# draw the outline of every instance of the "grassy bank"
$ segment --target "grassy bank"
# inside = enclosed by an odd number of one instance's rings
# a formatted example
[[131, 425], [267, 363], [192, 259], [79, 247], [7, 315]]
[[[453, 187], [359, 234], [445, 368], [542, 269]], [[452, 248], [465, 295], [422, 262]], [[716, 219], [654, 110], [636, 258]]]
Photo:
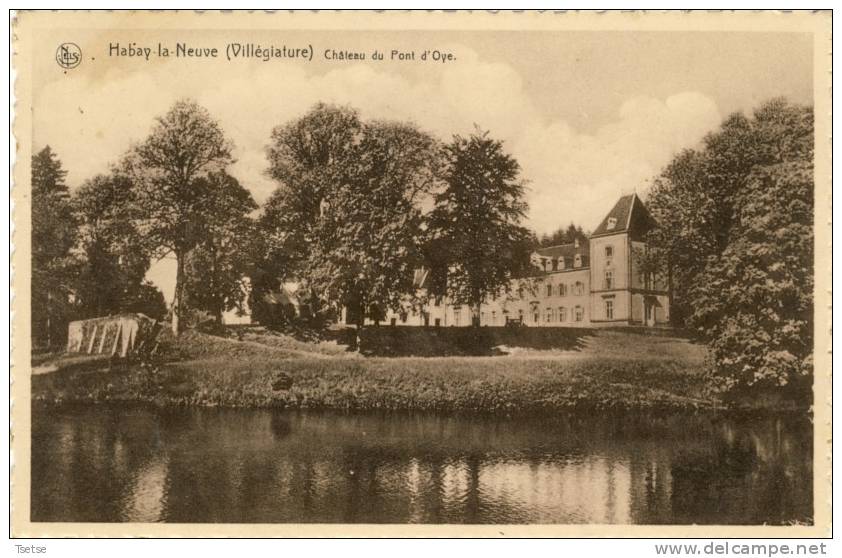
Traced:
[[570, 350], [559, 348], [502, 347], [495, 357], [366, 357], [348, 351], [334, 340], [317, 339], [305, 340], [252, 329], [228, 331], [228, 338], [190, 332], [169, 344], [163, 361], [154, 366], [60, 358], [48, 364], [47, 372], [33, 376], [33, 399], [48, 402], [146, 402], [159, 405], [190, 405], [365, 410], [390, 410], [510, 414], [547, 413], [573, 408], [672, 409], [710, 408], [719, 405], [704, 389], [704, 349], [683, 339], [612, 332], [589, 332]]

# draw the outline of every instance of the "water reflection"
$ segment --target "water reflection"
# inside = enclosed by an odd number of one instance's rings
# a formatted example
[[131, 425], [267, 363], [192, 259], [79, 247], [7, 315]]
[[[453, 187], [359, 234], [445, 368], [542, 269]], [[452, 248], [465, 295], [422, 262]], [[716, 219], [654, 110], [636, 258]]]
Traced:
[[708, 415], [684, 416], [569, 416], [555, 420], [518, 421], [425, 416], [389, 416], [294, 413], [255, 410], [110, 408], [97, 406], [72, 408], [37, 407], [33, 413], [33, 521], [453, 523], [678, 523], [756, 524], [811, 520], [812, 514], [812, 428], [808, 420], [774, 417], [735, 420]]

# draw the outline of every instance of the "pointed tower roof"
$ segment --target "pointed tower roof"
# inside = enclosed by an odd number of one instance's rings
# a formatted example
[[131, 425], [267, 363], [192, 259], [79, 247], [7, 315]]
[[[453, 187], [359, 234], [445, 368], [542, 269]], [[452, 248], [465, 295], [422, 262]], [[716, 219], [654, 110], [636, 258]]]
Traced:
[[658, 225], [635, 192], [620, 198], [611, 210], [600, 223], [591, 235], [592, 237], [604, 236], [621, 233], [629, 233], [639, 238]]

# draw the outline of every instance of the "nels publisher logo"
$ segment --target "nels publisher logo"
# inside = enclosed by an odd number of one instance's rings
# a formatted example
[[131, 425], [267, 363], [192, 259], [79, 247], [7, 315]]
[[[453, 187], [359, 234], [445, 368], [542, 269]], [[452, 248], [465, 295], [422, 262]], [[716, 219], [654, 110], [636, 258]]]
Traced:
[[82, 55], [80, 47], [74, 43], [67, 42], [60, 45], [56, 52], [56, 61], [63, 69], [71, 69], [76, 67], [81, 63]]

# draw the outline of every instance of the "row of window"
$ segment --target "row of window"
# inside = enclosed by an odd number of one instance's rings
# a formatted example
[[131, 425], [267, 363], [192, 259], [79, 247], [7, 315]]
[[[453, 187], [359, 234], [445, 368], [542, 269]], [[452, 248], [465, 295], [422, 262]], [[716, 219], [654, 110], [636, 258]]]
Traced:
[[[584, 321], [584, 308], [580, 306], [575, 306], [568, 315], [567, 307], [559, 307], [558, 309], [550, 308], [545, 308], [545, 323], [563, 323], [569, 320], [575, 322], [580, 322]], [[613, 301], [607, 299], [604, 304], [605, 318], [610, 320], [614, 318], [613, 305]], [[460, 310], [454, 310], [454, 326], [461, 326], [461, 314]], [[497, 323], [497, 311], [492, 311], [490, 325], [503, 325]], [[540, 315], [537, 310], [532, 313], [533, 323], [540, 323]], [[487, 320], [488, 316], [485, 312], [481, 312], [481, 324], [488, 324]], [[404, 313], [399, 316], [402, 323], [407, 323], [407, 315]], [[524, 311], [519, 309], [518, 314], [519, 320], [524, 321]], [[650, 319], [651, 308], [647, 307], [647, 320]], [[440, 325], [440, 319], [435, 319], [435, 325]], [[393, 317], [392, 321], [393, 325], [396, 320]]]
[[[556, 286], [548, 283], [545, 287], [546, 296], [550, 297], [554, 295], [561, 296], [566, 296], [568, 292], [568, 288], [566, 284], [560, 284]], [[617, 286], [614, 280], [614, 271], [609, 269], [604, 271], [604, 278], [602, 288], [608, 290], [613, 289]], [[655, 284], [655, 277], [654, 273], [641, 274], [641, 282], [645, 284], [648, 288], [654, 288]], [[584, 294], [584, 285], [579, 282], [571, 285], [570, 293], [573, 295], [580, 295]], [[523, 298], [522, 288], [520, 291], [520, 297]]]
[[[562, 323], [568, 321], [568, 315], [567, 308], [563, 307], [556, 309], [548, 306], [545, 310], [545, 323]], [[575, 322], [580, 322], [584, 320], [584, 309], [580, 306], [575, 306], [571, 311], [569, 319]], [[614, 317], [614, 301], [609, 299], [604, 301], [604, 315], [605, 319], [612, 320]], [[538, 313], [536, 310], [533, 315], [533, 322], [538, 323], [539, 318]]]
[[[577, 282], [569, 286], [563, 283], [556, 285], [546, 284], [545, 287], [546, 296], [550, 297], [555, 295], [560, 296], [566, 296], [568, 293], [572, 295], [585, 295], [585, 288], [584, 284], [580, 282]], [[519, 297], [523, 299], [523, 289], [519, 289]]]
[[[566, 296], [567, 292], [567, 285], [561, 284], [554, 286], [550, 284], [545, 285], [546, 296], [550, 297], [554, 295], [562, 296]], [[604, 273], [603, 289], [612, 289], [615, 287], [614, 274], [612, 270], [606, 270]], [[584, 294], [584, 284], [578, 282], [572, 285], [571, 294], [574, 295], [580, 295]]]
[[[549, 307], [545, 308], [545, 323], [561, 323], [569, 321], [578, 322], [582, 322], [584, 319], [584, 308], [578, 305], [571, 309], [569, 315], [566, 307], [560, 307], [557, 309]], [[533, 319], [534, 323], [538, 323], [539, 319], [539, 315], [536, 310], [533, 315]]]
[[[559, 307], [558, 309], [548, 308], [546, 310], [545, 319], [546, 323], [567, 322], [567, 321], [580, 322], [584, 321], [584, 308], [578, 305], [568, 311], [567, 307]], [[509, 312], [503, 312], [503, 320], [498, 324], [498, 311], [492, 311], [489, 313], [481, 312], [480, 317], [481, 324], [486, 325], [502, 325]], [[459, 309], [454, 309], [454, 325], [461, 325], [461, 313]], [[540, 323], [541, 315], [537, 308], [532, 311], [532, 319], [533, 323]], [[518, 309], [518, 318], [521, 322], [525, 322], [525, 314], [523, 309]], [[490, 316], [490, 323], [488, 320]]]
[[[543, 270], [548, 272], [551, 271], [557, 271], [566, 269], [565, 261], [563, 257], [558, 258], [542, 258], [541, 262]], [[573, 267], [578, 268], [582, 267], [583, 263], [582, 255], [576, 254], [574, 257]]]
[[[571, 309], [569, 313], [567, 307], [561, 307], [555, 308], [549, 307], [545, 308], [544, 318], [546, 323], [563, 323], [568, 321], [579, 322], [584, 321], [584, 307], [577, 305]], [[614, 319], [614, 301], [610, 299], [604, 300], [604, 318], [610, 320]], [[458, 308], [454, 310], [454, 325], [458, 326], [461, 325], [461, 312]], [[536, 324], [540, 322], [540, 314], [537, 308], [532, 312], [532, 321]], [[491, 325], [498, 325], [497, 318], [497, 311], [490, 311]], [[487, 316], [486, 312], [481, 312], [480, 319], [482, 324], [487, 324]], [[522, 322], [524, 319], [524, 309], [518, 309], [518, 319]], [[407, 321], [405, 316], [401, 316], [403, 322]]]
[[[545, 271], [556, 271], [565, 269], [565, 261], [563, 256], [558, 258], [542, 258], [542, 266]], [[614, 254], [613, 245], [605, 245], [604, 250], [605, 258], [608, 258], [608, 264], [610, 264], [610, 260]], [[574, 267], [577, 268], [583, 266], [583, 259], [581, 254], [575, 254], [574, 259]]]

